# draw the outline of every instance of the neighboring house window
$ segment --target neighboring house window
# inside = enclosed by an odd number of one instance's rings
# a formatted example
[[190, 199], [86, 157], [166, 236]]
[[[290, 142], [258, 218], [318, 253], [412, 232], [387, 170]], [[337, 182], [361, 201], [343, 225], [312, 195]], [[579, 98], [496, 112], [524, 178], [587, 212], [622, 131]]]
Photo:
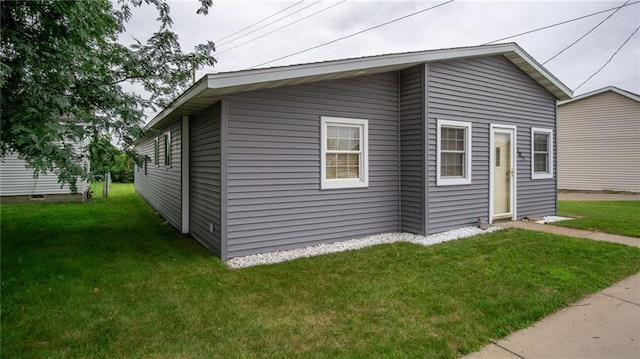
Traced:
[[329, 117], [321, 117], [321, 189], [368, 187], [368, 120]]
[[171, 167], [171, 133], [167, 131], [164, 135], [164, 165], [167, 167]]
[[159, 166], [159, 137], [156, 137], [154, 143], [154, 164], [156, 167]]
[[532, 179], [538, 179], [553, 178], [553, 129], [533, 128], [531, 130], [532, 154]]
[[437, 120], [437, 185], [458, 185], [471, 183], [471, 137], [472, 127], [471, 123], [466, 122], [443, 120]]
[[144, 176], [147, 176], [148, 174], [148, 165], [147, 167], [148, 160], [148, 156], [145, 155], [144, 162]]

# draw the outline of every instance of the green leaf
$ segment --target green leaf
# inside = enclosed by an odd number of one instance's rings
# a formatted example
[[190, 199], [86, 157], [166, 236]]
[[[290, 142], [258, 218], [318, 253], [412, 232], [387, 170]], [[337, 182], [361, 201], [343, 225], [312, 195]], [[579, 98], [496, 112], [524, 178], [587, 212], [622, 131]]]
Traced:
[[[78, 164], [82, 154], [78, 147], [61, 146], [62, 143], [74, 143], [86, 137], [115, 136], [127, 151], [140, 131], [145, 119], [144, 110], [153, 111], [174, 99], [190, 85], [191, 68], [215, 64], [213, 42], [197, 45], [192, 53], [183, 53], [176, 34], [170, 30], [173, 21], [170, 16], [170, 8], [166, 0], [120, 0], [115, 4], [108, 0], [77, 1], [44, 0], [40, 1], [0, 1], [0, 21], [2, 37], [0, 44], [0, 81], [1, 89], [0, 128], [0, 156], [12, 152], [18, 153], [36, 173], [48, 171], [58, 174], [61, 183], [72, 183], [90, 175]], [[149, 39], [126, 46], [118, 42], [118, 38], [125, 30], [126, 23], [132, 20], [131, 7], [152, 6], [158, 14], [158, 29]], [[123, 83], [139, 84], [147, 93], [141, 94], [122, 88]], [[212, 5], [211, 0], [201, 0], [197, 13], [205, 14]]]

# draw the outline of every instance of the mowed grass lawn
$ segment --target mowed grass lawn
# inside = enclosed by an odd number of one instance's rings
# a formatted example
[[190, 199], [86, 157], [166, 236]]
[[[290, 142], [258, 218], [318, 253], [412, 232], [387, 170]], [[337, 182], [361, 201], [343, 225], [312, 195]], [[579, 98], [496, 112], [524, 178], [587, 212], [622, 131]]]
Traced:
[[640, 237], [640, 201], [559, 201], [558, 206], [558, 212], [560, 216], [574, 217], [575, 219], [567, 221], [555, 222], [554, 225], [563, 226], [573, 228], [589, 230], [635, 237]]
[[475, 350], [593, 292], [640, 271], [640, 249], [620, 245], [517, 230], [506, 230], [429, 247], [400, 243], [233, 271], [191, 239], [185, 238], [164, 223], [144, 201], [134, 194], [131, 185], [115, 185], [111, 197], [80, 204], [9, 204], [1, 206], [2, 265], [1, 292], [2, 356], [33, 358], [224, 358], [343, 357], [347, 358], [398, 357], [453, 358]]

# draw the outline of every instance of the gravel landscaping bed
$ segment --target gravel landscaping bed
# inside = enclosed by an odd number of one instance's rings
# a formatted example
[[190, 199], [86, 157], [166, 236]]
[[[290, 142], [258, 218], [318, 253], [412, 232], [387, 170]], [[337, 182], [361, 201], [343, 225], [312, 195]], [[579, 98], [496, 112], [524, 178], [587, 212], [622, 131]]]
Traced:
[[535, 223], [543, 224], [557, 222], [561, 221], [570, 220], [574, 218], [555, 216], [546, 216], [541, 219], [543, 220], [535, 221]]
[[323, 243], [315, 246], [307, 247], [284, 251], [280, 251], [233, 258], [227, 261], [228, 266], [232, 268], [242, 268], [254, 266], [281, 262], [303, 257], [307, 257], [350, 250], [354, 250], [374, 245], [398, 242], [409, 242], [427, 246], [448, 241], [474, 236], [479, 234], [492, 232], [501, 229], [497, 227], [491, 227], [486, 230], [482, 230], [476, 227], [466, 227], [458, 229], [427, 236], [423, 236], [409, 233], [387, 233], [361, 238], [327, 244]]

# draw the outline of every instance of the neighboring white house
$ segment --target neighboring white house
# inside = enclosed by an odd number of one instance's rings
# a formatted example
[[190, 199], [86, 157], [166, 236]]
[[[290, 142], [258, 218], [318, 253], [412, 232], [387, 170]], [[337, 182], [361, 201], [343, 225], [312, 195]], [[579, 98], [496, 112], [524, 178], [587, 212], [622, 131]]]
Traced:
[[557, 112], [557, 142], [558, 188], [577, 190], [608, 190], [640, 192], [640, 96], [636, 94], [610, 86], [558, 103]]
[[[0, 199], [1, 203], [35, 201], [82, 201], [87, 198], [90, 189], [88, 180], [79, 180], [77, 184], [77, 193], [72, 193], [68, 185], [61, 186], [56, 175], [52, 173], [42, 174], [34, 178], [34, 170], [25, 166], [25, 161], [20, 159], [14, 154], [7, 154], [4, 158], [0, 159]], [[88, 168], [89, 162], [85, 156], [82, 165]]]

